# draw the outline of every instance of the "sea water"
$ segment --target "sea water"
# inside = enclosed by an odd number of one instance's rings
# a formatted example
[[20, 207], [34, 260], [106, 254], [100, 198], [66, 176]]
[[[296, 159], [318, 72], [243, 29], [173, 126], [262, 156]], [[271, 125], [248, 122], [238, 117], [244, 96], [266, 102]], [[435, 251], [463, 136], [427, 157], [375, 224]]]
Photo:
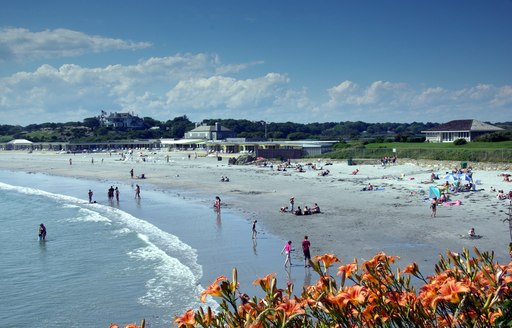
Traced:
[[[249, 237], [241, 237], [240, 232], [249, 223], [228, 212], [221, 218], [213, 213], [210, 207], [187, 197], [143, 188], [141, 200], [134, 199], [133, 186], [113, 181], [93, 181], [18, 172], [0, 171], [0, 324], [4, 327], [80, 327], [84, 326], [107, 327], [112, 322], [125, 324], [146, 319], [147, 327], [170, 327], [175, 315], [184, 313], [187, 309], [202, 306], [219, 306], [211, 299], [205, 304], [199, 303], [199, 296], [205, 284], [222, 274], [229, 276], [232, 266], [237, 266], [242, 274], [251, 279], [267, 275], [269, 264], [282, 263], [278, 254], [282, 241], [270, 235], [259, 237], [259, 246]], [[107, 191], [111, 183], [121, 187], [121, 202], [107, 200]], [[44, 223], [48, 231], [46, 241], [38, 241], [37, 232], [40, 223]], [[204, 276], [198, 253], [208, 260], [210, 271]], [[87, 202], [88, 189], [94, 190], [95, 203]], [[294, 282], [289, 273], [279, 272], [280, 279]], [[246, 284], [249, 294], [254, 294], [254, 289]], [[230, 258], [230, 250], [236, 250], [234, 258]]]

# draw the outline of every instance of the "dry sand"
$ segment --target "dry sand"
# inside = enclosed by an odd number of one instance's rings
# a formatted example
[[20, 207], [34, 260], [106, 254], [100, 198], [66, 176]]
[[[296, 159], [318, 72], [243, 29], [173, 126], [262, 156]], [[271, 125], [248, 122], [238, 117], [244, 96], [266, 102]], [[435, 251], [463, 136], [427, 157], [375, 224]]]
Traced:
[[[52, 152], [35, 152], [28, 154], [23, 152], [3, 151], [0, 155], [0, 168], [90, 179], [130, 181], [129, 169], [133, 168], [136, 176], [144, 173], [147, 179], [139, 180], [141, 184], [151, 184], [163, 189], [186, 190], [211, 203], [217, 194], [221, 197], [223, 206], [239, 212], [250, 223], [257, 218], [259, 227], [286, 240], [290, 239], [298, 246], [306, 233], [310, 237], [312, 255], [334, 253], [345, 263], [353, 259], [364, 260], [381, 251], [400, 257], [399, 267], [415, 261], [424, 273], [430, 274], [440, 255], [448, 250], [459, 252], [464, 248], [472, 249], [475, 245], [481, 251], [494, 251], [496, 259], [502, 263], [510, 261], [508, 246], [510, 241], [509, 224], [503, 220], [507, 218], [509, 201], [496, 200], [496, 193], [490, 191], [491, 186], [508, 192], [512, 187], [512, 183], [505, 182], [499, 175], [509, 168], [468, 163], [474, 167], [474, 179], [481, 181], [476, 187], [481, 191], [453, 194], [451, 200], [461, 200], [462, 206], [438, 207], [436, 218], [431, 218], [428, 199], [428, 184], [421, 182], [429, 179], [432, 169], [442, 176], [453, 167], [454, 163], [446, 162], [421, 163], [399, 159], [397, 164], [384, 168], [379, 165], [348, 166], [345, 161], [327, 165], [325, 160], [300, 160], [302, 164], [312, 162], [330, 171], [328, 176], [318, 176], [318, 171], [309, 169], [302, 173], [291, 170], [279, 172], [274, 168], [252, 165], [228, 165], [227, 155], [219, 162], [216, 157], [207, 157], [202, 153], [195, 159], [195, 152], [146, 152], [145, 162], [135, 155], [132, 160], [121, 161], [118, 153], [60, 154]], [[287, 206], [291, 196], [295, 197], [295, 206], [319, 204], [322, 213], [309, 216], [297, 216], [279, 211], [280, 207]], [[465, 235], [472, 226], [482, 238], [470, 239]], [[384, 191], [360, 191], [368, 182]], [[221, 176], [229, 176], [230, 182], [220, 182]], [[359, 175], [350, 174], [356, 167], [360, 170]], [[70, 157], [74, 165], [68, 165]]]

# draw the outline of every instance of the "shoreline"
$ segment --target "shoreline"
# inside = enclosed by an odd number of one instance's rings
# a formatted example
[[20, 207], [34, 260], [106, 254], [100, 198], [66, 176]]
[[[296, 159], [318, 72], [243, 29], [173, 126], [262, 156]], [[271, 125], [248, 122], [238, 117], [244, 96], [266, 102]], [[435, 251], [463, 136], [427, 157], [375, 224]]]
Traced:
[[[415, 261], [423, 273], [432, 274], [439, 254], [445, 254], [447, 250], [458, 252], [465, 248], [471, 250], [476, 246], [481, 251], [495, 251], [495, 258], [501, 262], [510, 261], [507, 248], [510, 241], [508, 226], [504, 221], [508, 208], [508, 201], [498, 201], [488, 188], [511, 190], [512, 183], [502, 182], [498, 175], [507, 169], [506, 163], [500, 170], [491, 165], [484, 171], [485, 165], [469, 163], [475, 170], [475, 180], [481, 180], [480, 191], [452, 195], [452, 199], [462, 200], [462, 206], [438, 207], [437, 218], [431, 218], [428, 203], [428, 184], [419, 183], [428, 178], [433, 168], [442, 174], [452, 168], [453, 162], [419, 163], [412, 160], [399, 160], [397, 165], [383, 168], [379, 165], [349, 166], [345, 163], [333, 161], [328, 167], [323, 160], [303, 159], [301, 163], [313, 162], [331, 172], [326, 176], [318, 176], [318, 171], [311, 170], [301, 173], [292, 170], [281, 172], [265, 167], [228, 165], [226, 155], [222, 161], [209, 157], [188, 158], [189, 152], [164, 152], [148, 153], [146, 160], [120, 161], [118, 154], [100, 153], [86, 154], [28, 153], [12, 152], [0, 152], [0, 168], [12, 170], [99, 180], [116, 180], [125, 183], [140, 182], [144, 195], [144, 185], [152, 185], [163, 190], [184, 191], [211, 206], [216, 195], [222, 199], [222, 206], [238, 213], [247, 220], [247, 234], [253, 219], [258, 220], [258, 228], [284, 240], [292, 240], [298, 250], [304, 235], [309, 235], [312, 256], [333, 252], [344, 264], [355, 259], [362, 262], [381, 251], [401, 258], [397, 265], [402, 268]], [[297, 216], [279, 211], [280, 206], [288, 206], [289, 197], [295, 197], [296, 206], [319, 204], [323, 213], [307, 216]], [[464, 237], [472, 226], [482, 238], [473, 240]], [[368, 192], [360, 191], [369, 182], [384, 190]], [[144, 173], [147, 179], [130, 179], [129, 171], [132, 167], [137, 175]], [[295, 263], [302, 258], [299, 249], [295, 255]], [[229, 176], [230, 182], [220, 182], [221, 176]], [[360, 168], [359, 175], [350, 175], [354, 168]], [[283, 269], [269, 267], [268, 273]], [[73, 158], [73, 165], [69, 165], [69, 158]], [[165, 161], [168, 154], [171, 161]]]

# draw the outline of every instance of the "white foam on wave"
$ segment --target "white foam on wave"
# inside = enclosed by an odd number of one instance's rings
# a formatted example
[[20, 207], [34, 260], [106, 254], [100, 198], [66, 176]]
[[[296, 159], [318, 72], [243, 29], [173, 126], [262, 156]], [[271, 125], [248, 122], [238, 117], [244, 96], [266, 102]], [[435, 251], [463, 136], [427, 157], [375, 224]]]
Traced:
[[[147, 262], [151, 262], [154, 273], [153, 277], [146, 282], [146, 294], [139, 298], [139, 302], [144, 305], [155, 305], [161, 307], [172, 307], [177, 305], [188, 308], [197, 306], [197, 299], [199, 294], [204, 290], [197, 282], [195, 278], [191, 273], [188, 267], [184, 266], [176, 259], [167, 255], [164, 251], [152, 243], [146, 235], [138, 233], [138, 237], [148, 245], [129, 252], [128, 253], [129, 257]], [[212, 300], [208, 305], [215, 309], [219, 305]], [[184, 295], [178, 299], [174, 295]]]
[[85, 208], [80, 208], [79, 211], [80, 216], [79, 219], [85, 222], [102, 222], [111, 223], [111, 220], [108, 218], [95, 211], [90, 210]]
[[[60, 194], [56, 194], [33, 188], [8, 185], [0, 182], [0, 189], [31, 195], [47, 197], [67, 206], [76, 206], [80, 207], [79, 213], [83, 214], [77, 219], [83, 221], [120, 223], [123, 227], [115, 231], [124, 234], [134, 231], [147, 246], [129, 252], [129, 256], [145, 261], [151, 261], [155, 264], [152, 266], [155, 276], [146, 282], [147, 289], [146, 294], [138, 300], [144, 304], [153, 304], [159, 306], [167, 306], [166, 302], [172, 303], [174, 290], [181, 290], [185, 291], [177, 295], [190, 295], [190, 299], [179, 299], [180, 305], [189, 304], [189, 307], [198, 307], [197, 300], [199, 293], [204, 289], [199, 283], [202, 273], [202, 268], [197, 259], [197, 251], [182, 241], [178, 237], [164, 231], [146, 221], [135, 217], [124, 211], [104, 205], [85, 202], [81, 199]], [[214, 309], [218, 303], [209, 300]]]

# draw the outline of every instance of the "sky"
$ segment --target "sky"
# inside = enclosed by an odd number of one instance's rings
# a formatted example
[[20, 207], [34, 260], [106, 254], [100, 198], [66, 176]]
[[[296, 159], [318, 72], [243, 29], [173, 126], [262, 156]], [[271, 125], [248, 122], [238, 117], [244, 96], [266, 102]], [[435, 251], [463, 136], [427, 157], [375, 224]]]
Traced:
[[185, 115], [194, 123], [207, 119], [245, 119], [255, 121], [302, 123], [360, 121], [371, 123], [384, 122], [445, 122], [456, 119], [474, 119], [491, 122], [512, 122], [512, 0], [439, 0], [421, 1], [399, 0], [322, 0], [316, 1], [290, 0], [186, 0], [101, 0], [3, 0], [0, 12], [0, 124], [26, 125], [39, 123], [80, 121], [107, 112], [128, 112], [162, 121]]

